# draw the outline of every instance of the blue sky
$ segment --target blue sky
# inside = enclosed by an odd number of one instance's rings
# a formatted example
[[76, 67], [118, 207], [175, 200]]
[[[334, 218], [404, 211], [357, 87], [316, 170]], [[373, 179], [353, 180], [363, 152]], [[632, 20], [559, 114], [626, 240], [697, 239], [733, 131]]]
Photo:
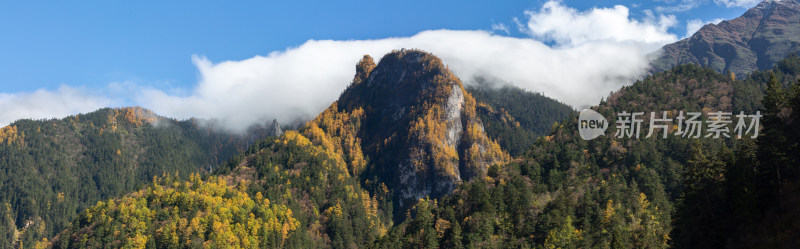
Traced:
[[482, 4], [465, 4], [461, 1], [429, 1], [384, 3], [384, 1], [254, 1], [248, 2], [214, 1], [156, 1], [146, 4], [136, 1], [114, 1], [37, 3], [33, 0], [0, 3], [0, 55], [0, 81], [4, 92], [29, 91], [44, 87], [53, 89], [62, 83], [82, 85], [104, 85], [111, 81], [133, 80], [160, 86], [183, 86], [195, 83], [196, 68], [191, 64], [191, 54], [205, 55], [212, 60], [238, 60], [298, 45], [310, 39], [370, 39], [412, 35], [427, 29], [491, 29], [492, 19], [508, 22], [514, 16], [520, 16], [523, 10], [534, 7], [535, 3], [520, 1], [509, 1], [503, 5], [492, 4], [488, 1]]
[[[30, 94], [38, 90], [57, 95], [64, 93], [58, 88], [66, 86], [75, 91], [103, 99], [95, 104], [149, 106], [136, 96], [119, 93], [120, 89], [155, 90], [188, 97], [202, 87], [202, 74], [197, 62], [209, 62], [212, 67], [223, 61], [241, 62], [259, 56], [270, 57], [272, 52], [283, 53], [306, 44], [310, 40], [360, 41], [410, 37], [427, 30], [450, 30], [485, 31], [498, 36], [534, 40], [553, 47], [564, 47], [563, 41], [549, 38], [550, 33], [536, 35], [526, 30], [532, 18], [525, 11], [540, 12], [547, 1], [480, 1], [447, 0], [443, 1], [139, 1], [0, 1], [0, 107], [22, 109], [19, 105], [2, 105], [2, 99]], [[662, 33], [672, 34], [678, 39], [685, 37], [687, 24], [691, 20], [703, 23], [717, 19], [734, 19], [758, 2], [751, 0], [722, 0], [594, 1], [577, 1], [563, 0], [554, 4], [581, 14], [594, 8], [610, 9], [617, 5], [625, 6], [629, 12], [628, 21], [644, 23], [651, 18], [653, 26], [663, 16], [675, 19]], [[51, 113], [46, 110], [33, 110], [29, 117], [38, 118]], [[20, 110], [17, 118], [27, 117], [24, 110]], [[64, 116], [63, 112], [52, 112], [54, 116]], [[85, 112], [85, 108], [65, 112]], [[10, 121], [0, 120], [3, 126]]]
[[[423, 30], [440, 29], [491, 30], [493, 24], [503, 23], [510, 28], [511, 36], [525, 36], [516, 31], [512, 18], [524, 18], [523, 11], [540, 8], [544, 1], [454, 1], [248, 1], [153, 1], [145, 4], [139, 1], [61, 1], [54, 2], [18, 1], [0, 3], [0, 72], [1, 92], [31, 91], [41, 88], [55, 88], [62, 84], [94, 86], [101, 86], [110, 82], [131, 80], [160, 87], [180, 87], [195, 84], [197, 71], [190, 61], [192, 54], [204, 55], [213, 61], [243, 59], [298, 45], [310, 39], [373, 39], [413, 35]], [[710, 20], [718, 18], [729, 19], [742, 14], [745, 9], [740, 7], [727, 8], [709, 1], [691, 10], [683, 12], [674, 12], [680, 23], [669, 30], [673, 33], [684, 35], [686, 21], [690, 19]], [[597, 7], [609, 7], [617, 4], [628, 6], [634, 18], [642, 18], [646, 9], [654, 10], [659, 6], [679, 6], [680, 1], [605, 1], [564, 1], [565, 5], [581, 10]]]

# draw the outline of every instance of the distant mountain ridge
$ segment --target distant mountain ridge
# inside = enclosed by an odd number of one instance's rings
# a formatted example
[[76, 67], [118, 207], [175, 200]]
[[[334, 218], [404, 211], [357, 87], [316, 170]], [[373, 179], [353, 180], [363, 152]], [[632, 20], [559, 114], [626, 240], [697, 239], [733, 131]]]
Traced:
[[742, 16], [716, 24], [707, 24], [690, 37], [663, 47], [658, 58], [652, 64], [652, 70], [656, 72], [668, 70], [674, 66], [691, 63], [709, 67], [720, 73], [731, 72], [739, 76], [743, 76], [757, 70], [768, 70], [788, 55], [800, 52], [800, 1], [794, 0], [766, 0], [745, 12]]

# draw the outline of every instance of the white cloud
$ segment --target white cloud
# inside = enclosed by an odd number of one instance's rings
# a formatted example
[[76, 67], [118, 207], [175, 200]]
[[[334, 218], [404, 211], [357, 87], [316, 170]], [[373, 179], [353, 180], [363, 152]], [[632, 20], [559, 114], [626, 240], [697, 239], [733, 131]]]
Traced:
[[[687, 11], [693, 9], [697, 7], [704, 2], [702, 1], [704, 0], [683, 0], [679, 3], [674, 5], [666, 6], [658, 6], [654, 9], [658, 12], [661, 13], [682, 12]], [[671, 4], [671, 2], [666, 2], [667, 4]]]
[[516, 17], [515, 16], [512, 20], [514, 23], [516, 27], [519, 32], [525, 34], [529, 34], [530, 36], [530, 32], [526, 24], [524, 24]]
[[749, 8], [753, 7], [758, 3], [762, 1], [760, 0], [714, 0], [714, 2], [718, 5], [724, 6], [729, 8], [734, 7]]
[[530, 19], [528, 27], [534, 37], [554, 42], [558, 44], [574, 46], [590, 42], [633, 42], [655, 46], [676, 40], [676, 36], [666, 30], [677, 23], [675, 15], [660, 15], [657, 19], [651, 13], [646, 20], [634, 20], [629, 17], [629, 8], [618, 4], [612, 8], [594, 8], [580, 13], [575, 9], [563, 5], [555, 1], [550, 1], [544, 4], [540, 11], [525, 11]]
[[331, 40], [311, 40], [297, 47], [245, 60], [214, 63], [202, 57], [192, 59], [200, 72], [201, 80], [189, 96], [176, 96], [154, 89], [145, 90], [137, 102], [161, 114], [181, 118], [195, 117], [216, 118], [233, 131], [240, 131], [252, 124], [264, 122], [273, 117], [286, 121], [299, 116], [311, 117], [333, 102], [352, 79], [356, 62], [366, 53], [378, 59], [395, 48], [419, 48], [439, 56], [465, 82], [481, 76], [508, 82], [533, 91], [539, 91], [577, 107], [596, 104], [604, 95], [637, 78], [645, 72], [648, 62], [646, 55], [662, 45], [676, 40], [675, 36], [666, 32], [666, 28], [674, 23], [674, 17], [661, 16], [659, 21], [650, 20], [640, 21], [629, 19], [627, 8], [619, 6], [609, 9], [596, 9], [586, 12], [579, 12], [555, 2], [548, 2], [539, 12], [528, 12], [530, 19], [527, 25], [532, 33], [553, 38], [560, 46], [551, 47], [535, 39], [500, 36], [484, 31], [463, 31], [441, 30], [425, 31], [411, 37], [370, 40], [335, 41]]
[[12, 94], [4, 93], [0, 93], [0, 122], [0, 126], [5, 126], [19, 119], [40, 119], [59, 118], [79, 113], [93, 111], [113, 104], [114, 102], [107, 98], [96, 94], [92, 94], [85, 89], [72, 87], [63, 85], [55, 91], [41, 89], [33, 92]]
[[510, 33], [510, 31], [508, 27], [503, 23], [495, 23], [497, 24], [492, 24], [492, 31], [501, 32], [507, 35], [511, 34]]
[[[543, 93], [572, 105], [577, 108], [595, 104], [608, 93], [642, 76], [648, 67], [648, 54], [663, 45], [676, 40], [676, 36], [667, 32], [667, 28], [675, 24], [674, 16], [661, 16], [657, 18], [651, 13], [643, 20], [630, 19], [626, 7], [597, 8], [582, 12], [551, 1], [539, 10], [526, 12], [529, 18], [527, 24], [514, 20], [523, 33], [531, 34], [534, 38], [516, 38], [493, 34], [488, 31], [468, 31], [436, 30], [424, 31], [410, 37], [391, 38], [371, 40], [310, 40], [298, 46], [239, 61], [212, 62], [201, 56], [193, 56], [193, 62], [198, 68], [200, 79], [196, 86], [182, 91], [135, 87], [130, 101], [160, 114], [183, 119], [193, 117], [218, 119], [219, 123], [229, 131], [240, 132], [252, 125], [265, 123], [273, 117], [285, 122], [298, 117], [313, 117], [335, 100], [350, 82], [355, 72], [355, 64], [363, 54], [370, 54], [377, 60], [390, 51], [402, 48], [419, 48], [439, 56], [457, 76], [468, 83], [477, 76], [511, 83], [526, 89]], [[108, 87], [112, 89], [131, 89], [130, 83]], [[101, 105], [91, 108], [84, 108], [79, 111], [88, 111]]]
[[686, 34], [684, 38], [690, 37], [700, 29], [707, 24], [718, 24], [725, 19], [719, 18], [711, 20], [708, 21], [704, 21], [699, 19], [692, 19], [687, 21], [686, 30]]
[[687, 11], [693, 9], [698, 6], [699, 5], [697, 5], [693, 3], [688, 3], [684, 4], [680, 4], [672, 6], [658, 6], [654, 9], [658, 12], [663, 12], [667, 13], [674, 12], [682, 12]]

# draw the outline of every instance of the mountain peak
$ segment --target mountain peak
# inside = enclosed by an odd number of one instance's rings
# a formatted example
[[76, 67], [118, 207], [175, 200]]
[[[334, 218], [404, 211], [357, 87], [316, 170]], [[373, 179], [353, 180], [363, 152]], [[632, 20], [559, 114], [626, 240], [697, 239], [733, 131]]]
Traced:
[[369, 55], [365, 55], [356, 67], [356, 73], [351, 84], [340, 97], [338, 101], [339, 106], [349, 110], [359, 106], [370, 108], [377, 105], [393, 109], [420, 104], [424, 104], [425, 101], [442, 100], [452, 93], [453, 87], [457, 87], [463, 94], [463, 86], [458, 78], [449, 71], [443, 64], [440, 58], [421, 50], [415, 49], [404, 49], [393, 51], [383, 56], [376, 66]]
[[352, 83], [352, 85], [357, 85], [364, 81], [369, 74], [375, 67], [376, 65], [373, 58], [369, 55], [364, 55], [362, 59], [358, 63], [356, 66], [356, 74]]
[[653, 71], [663, 71], [680, 64], [696, 64], [708, 67], [722, 73], [729, 71], [740, 76], [758, 70], [767, 70], [787, 55], [800, 52], [800, 0], [765, 0], [755, 7], [748, 10], [741, 16], [731, 20], [724, 21], [716, 25], [706, 25], [699, 30], [689, 38], [664, 46], [661, 50], [661, 54], [653, 63]]
[[[415, 49], [406, 50], [406, 49], [392, 51], [392, 52], [385, 55], [374, 68], [380, 76], [400, 76], [394, 77], [390, 80], [381, 79], [369, 81], [373, 82], [394, 83], [414, 83], [414, 77], [406, 77], [411, 75], [405, 74], [410, 72], [427, 75], [432, 74], [452, 75], [449, 71], [443, 64], [440, 58], [421, 50]], [[394, 75], [393, 72], [397, 72], [401, 75]]]
[[363, 113], [357, 135], [362, 144], [365, 157], [374, 159], [364, 171], [365, 179], [377, 179], [395, 191], [395, 196], [401, 208], [426, 196], [437, 197], [449, 193], [460, 182], [484, 176], [489, 165], [506, 161], [510, 158], [497, 144], [486, 136], [481, 120], [476, 115], [476, 103], [474, 98], [465, 91], [460, 80], [450, 72], [440, 59], [432, 54], [416, 49], [402, 49], [386, 54], [377, 65], [372, 64], [372, 57], [364, 56], [357, 66], [353, 82], [342, 94], [334, 107], [340, 112]]
[[754, 8], [759, 9], [769, 8], [777, 4], [784, 4], [782, 5], [792, 4], [797, 5], [795, 4], [800, 4], [800, 1], [796, 0], [765, 0], [761, 2]]

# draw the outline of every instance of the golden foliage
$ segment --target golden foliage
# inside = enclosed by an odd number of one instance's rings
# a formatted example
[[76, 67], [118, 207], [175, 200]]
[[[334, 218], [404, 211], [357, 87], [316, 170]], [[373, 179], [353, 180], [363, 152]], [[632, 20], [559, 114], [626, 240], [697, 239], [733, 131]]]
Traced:
[[477, 112], [477, 106], [476, 101], [472, 95], [468, 92], [464, 90], [462, 86], [460, 84], [456, 87], [461, 87], [461, 89], [464, 94], [464, 98], [465, 104], [464, 108], [465, 112], [464, 112], [467, 117], [471, 120], [475, 119], [477, 115], [476, 110]]
[[17, 126], [7, 126], [0, 128], [0, 144], [4, 143], [8, 145], [16, 144], [21, 145], [23, 142], [25, 135], [23, 131], [18, 131]]
[[115, 109], [115, 115], [118, 117], [122, 117], [124, 121], [136, 127], [140, 127], [146, 123], [154, 123], [157, 119], [156, 115], [150, 111], [140, 107], [136, 106], [134, 107], [127, 107]]
[[443, 238], [447, 230], [450, 229], [451, 225], [449, 221], [439, 218], [435, 221], [434, 227], [437, 233], [437, 237], [439, 238]]
[[336, 101], [313, 120], [307, 123], [302, 132], [304, 134], [309, 137], [314, 144], [319, 146], [329, 155], [339, 161], [343, 161], [342, 165], [346, 165], [350, 174], [355, 175], [359, 174], [366, 166], [366, 161], [362, 149], [361, 142], [357, 135], [361, 125], [361, 120], [364, 116], [364, 112], [362, 108], [358, 108], [350, 112], [338, 111], [338, 107]]
[[[416, 150], [420, 155], [412, 155], [412, 158], [416, 158], [422, 160], [429, 158], [433, 160], [433, 165], [437, 168], [443, 169], [447, 175], [455, 176], [459, 158], [454, 144], [448, 143], [448, 128], [444, 111], [439, 105], [434, 105], [429, 108], [425, 114], [412, 123], [410, 131], [410, 136], [416, 140], [421, 141], [430, 146], [430, 154], [422, 150]], [[413, 165], [426, 165], [427, 163], [420, 161], [414, 161]]]
[[341, 205], [340, 200], [337, 199], [336, 204], [337, 205], [332, 206], [325, 210], [323, 214], [325, 217], [332, 218], [341, 218], [343, 214]]
[[352, 85], [357, 85], [364, 81], [368, 77], [371, 72], [376, 66], [376, 65], [373, 59], [370, 55], [364, 55], [361, 59], [356, 66], [356, 74], [352, 83]]
[[491, 113], [495, 112], [493, 108], [489, 105], [483, 102], [478, 102], [477, 105], [478, 107], [486, 109], [489, 113]]
[[650, 202], [647, 200], [647, 196], [643, 193], [640, 193], [638, 200], [638, 202], [640, 209], [645, 210], [650, 206]]
[[[47, 238], [44, 238], [40, 241], [36, 242], [36, 243], [34, 246], [35, 249], [44, 249], [48, 247], [49, 246], [49, 242]], [[21, 245], [20, 248], [23, 248]], [[20, 244], [22, 243], [21, 241]]]
[[194, 247], [193, 241], [204, 241], [202, 247], [229, 248], [253, 248], [260, 247], [271, 238], [277, 235], [281, 245], [301, 224], [294, 218], [291, 210], [284, 205], [270, 204], [268, 199], [258, 196], [253, 200], [248, 194], [228, 185], [225, 179], [220, 177], [213, 177], [204, 182], [199, 180], [199, 176], [193, 174], [187, 182], [175, 182], [162, 178], [154, 178], [154, 184], [147, 188], [120, 199], [101, 202], [87, 210], [82, 218], [93, 227], [104, 227], [114, 233], [105, 235], [125, 242], [122, 248], [143, 248], [151, 239], [167, 247]]
[[105, 131], [110, 130], [113, 134], [118, 130], [120, 125], [129, 125], [134, 128], [138, 128], [148, 123], [155, 123], [159, 117], [150, 111], [137, 106], [135, 107], [127, 107], [111, 109], [107, 116], [107, 122], [100, 131], [100, 135]]
[[[111, 131], [111, 133], [115, 133], [117, 131], [118, 127], [118, 121], [119, 112], [116, 110], [111, 111], [107, 116], [107, 124], [105, 127], [109, 128]], [[103, 130], [104, 129], [101, 129], [101, 135]]]
[[127, 243], [121, 248], [131, 248], [142, 249], [146, 248], [147, 242], [149, 238], [145, 235], [140, 234], [136, 234], [134, 237], [130, 238], [127, 239]]
[[[334, 163], [322, 162], [327, 167], [333, 167], [342, 171], [334, 171], [337, 181], [344, 181], [352, 176], [360, 173], [366, 166], [366, 161], [362, 151], [361, 141], [357, 136], [365, 112], [360, 107], [351, 111], [339, 111], [336, 101], [332, 105], [298, 131], [286, 131], [282, 137], [278, 138], [277, 142], [286, 145], [290, 143], [305, 147], [310, 155], [315, 156], [324, 155], [328, 158], [333, 159]], [[384, 234], [387, 229], [380, 220], [378, 206], [378, 200], [367, 191], [355, 188], [349, 185], [344, 188], [347, 200], [356, 200], [361, 202], [368, 217], [370, 228]], [[322, 212], [323, 219], [343, 219], [344, 212], [342, 200], [337, 199], [334, 205]], [[279, 173], [280, 169], [276, 166], [275, 171]], [[256, 199], [261, 198], [257, 194]], [[291, 182], [287, 180], [287, 185]]]
[[601, 222], [605, 224], [610, 224], [611, 220], [613, 216], [616, 212], [614, 206], [613, 200], [608, 200], [606, 207], [603, 211], [602, 216], [602, 218]]
[[286, 145], [290, 142], [291, 142], [299, 146], [307, 146], [311, 145], [311, 144], [310, 140], [302, 135], [294, 131], [290, 130], [289, 130], [284, 133], [284, 134], [282, 138], [284, 146], [285, 145]]
[[489, 165], [497, 164], [501, 165], [507, 163], [511, 158], [496, 142], [489, 139], [480, 123], [476, 121], [468, 122], [466, 129], [466, 143], [470, 144], [470, 148], [466, 150], [464, 158], [465, 158], [467, 167], [475, 169], [480, 168], [483, 173]]

